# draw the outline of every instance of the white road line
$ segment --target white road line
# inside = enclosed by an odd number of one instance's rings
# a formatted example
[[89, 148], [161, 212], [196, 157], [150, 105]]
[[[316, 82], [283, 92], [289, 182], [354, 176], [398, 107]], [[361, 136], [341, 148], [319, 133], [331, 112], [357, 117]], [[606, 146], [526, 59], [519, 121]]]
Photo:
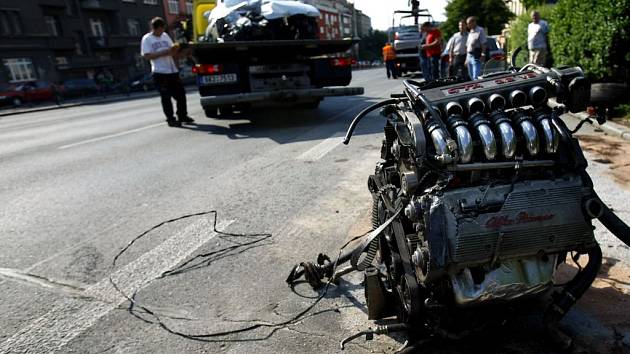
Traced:
[[329, 138], [328, 138], [301, 154], [295, 159], [302, 161], [316, 161], [322, 158], [340, 144], [341, 144], [344, 138], [343, 136], [334, 136]]
[[125, 131], [118, 133], [107, 135], [78, 142], [58, 147], [58, 149], [66, 149], [82, 145], [100, 141], [108, 139], [122, 136], [153, 128], [166, 124], [162, 122], [163, 123], [158, 123], [138, 128]]
[[[77, 336], [92, 326], [101, 318], [127, 300], [117, 292], [106, 278], [86, 289], [84, 295], [99, 300], [93, 301], [71, 298], [55, 306], [47, 313], [19, 330], [0, 345], [0, 353], [47, 352], [53, 352], [61, 349]], [[205, 218], [190, 225], [161, 244], [120, 269], [112, 273], [111, 277], [125, 293], [130, 294], [144, 287], [163, 273], [180, 263], [195, 251], [217, 235], [213, 230], [211, 221]], [[234, 221], [219, 222], [217, 228], [222, 231]]]
[[[324, 156], [331, 151], [343, 141], [343, 137], [337, 133], [334, 135], [326, 139], [300, 155], [296, 157], [296, 160], [305, 161], [316, 161], [320, 159]], [[356, 109], [356, 107], [351, 107], [327, 119], [328, 121], [336, 119]]]

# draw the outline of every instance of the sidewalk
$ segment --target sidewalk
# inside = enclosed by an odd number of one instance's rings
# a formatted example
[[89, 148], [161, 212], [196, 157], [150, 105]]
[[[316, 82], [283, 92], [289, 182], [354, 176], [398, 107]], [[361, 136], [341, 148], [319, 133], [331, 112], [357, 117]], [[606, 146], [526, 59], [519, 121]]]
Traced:
[[[0, 108], [0, 117], [15, 115], [25, 113], [37, 112], [60, 109], [93, 104], [101, 104], [153, 97], [159, 96], [159, 93], [155, 90], [144, 92], [136, 92], [128, 94], [112, 94], [104, 97], [102, 96], [97, 96], [67, 100], [63, 104], [57, 105], [51, 102], [30, 107], [24, 106], [17, 108]], [[187, 94], [192, 92], [196, 92], [196, 85], [185, 85]], [[192, 90], [189, 88], [195, 88]]]
[[[604, 124], [600, 125], [596, 120], [591, 120], [593, 121], [592, 125], [595, 130], [600, 130], [609, 135], [623, 139], [630, 142], [630, 128], [620, 124], [613, 122], [609, 120]], [[568, 112], [563, 116], [570, 117], [576, 121], [580, 121], [588, 118], [588, 114], [585, 112], [574, 113]], [[556, 103], [552, 100], [552, 104]]]

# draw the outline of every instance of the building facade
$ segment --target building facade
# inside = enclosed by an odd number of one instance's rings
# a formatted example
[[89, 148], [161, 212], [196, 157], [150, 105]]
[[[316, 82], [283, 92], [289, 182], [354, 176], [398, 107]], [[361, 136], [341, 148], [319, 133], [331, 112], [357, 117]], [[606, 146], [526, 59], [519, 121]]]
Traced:
[[513, 13], [517, 16], [519, 16], [525, 13], [526, 9], [524, 5], [521, 0], [505, 0], [506, 5], [510, 10]]
[[167, 24], [172, 28], [176, 22], [185, 20], [191, 18], [193, 10], [193, 0], [159, 0], [163, 2], [164, 13], [164, 17]]
[[360, 37], [364, 37], [370, 35], [372, 31], [371, 20], [371, 18], [359, 10], [356, 10], [356, 14], [357, 30], [357, 35]]
[[318, 21], [321, 39], [338, 39], [364, 36], [369, 34], [371, 30], [371, 18], [355, 8], [353, 4], [345, 0], [310, 0], [306, 2], [318, 8], [321, 14]]
[[122, 80], [132, 75], [147, 71], [149, 65], [139, 54], [141, 37], [149, 30], [149, 20], [156, 16], [164, 16], [163, 0], [1, 0], [0, 5], [0, 82], [14, 83], [35, 80], [58, 82], [73, 78], [95, 78], [105, 74], [115, 80]]

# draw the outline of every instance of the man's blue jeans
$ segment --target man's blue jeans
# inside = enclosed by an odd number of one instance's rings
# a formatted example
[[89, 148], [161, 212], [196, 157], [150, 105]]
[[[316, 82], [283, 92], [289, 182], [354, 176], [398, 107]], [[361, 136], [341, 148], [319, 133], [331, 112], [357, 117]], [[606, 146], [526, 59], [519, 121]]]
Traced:
[[470, 76], [472, 80], [476, 80], [481, 73], [482, 64], [480, 60], [475, 58], [472, 54], [468, 53], [467, 55], [468, 67], [468, 71]]
[[431, 70], [430, 58], [421, 55], [420, 57], [420, 61], [421, 65], [422, 75], [426, 82], [432, 79]]
[[441, 65], [440, 61], [440, 56], [438, 55], [439, 56], [435, 56], [429, 57], [429, 58], [431, 69], [431, 80], [435, 80], [440, 78], [440, 65]]

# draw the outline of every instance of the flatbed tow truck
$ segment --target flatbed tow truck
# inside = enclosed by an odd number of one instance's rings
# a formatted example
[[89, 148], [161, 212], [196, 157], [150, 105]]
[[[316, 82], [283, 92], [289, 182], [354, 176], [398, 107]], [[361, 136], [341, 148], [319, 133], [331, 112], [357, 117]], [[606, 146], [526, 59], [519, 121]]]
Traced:
[[360, 95], [365, 91], [362, 87], [348, 87], [352, 77], [351, 70], [352, 60], [346, 53], [357, 41], [352, 39], [324, 40], [317, 39], [209, 42], [199, 41], [208, 24], [202, 13], [211, 9], [215, 1], [207, 0], [195, 0], [194, 5], [193, 29], [195, 40], [190, 44], [195, 64], [192, 71], [196, 73], [201, 104], [207, 116], [212, 117], [246, 109], [251, 107], [270, 106], [298, 106], [316, 109], [324, 97], [337, 96]]

